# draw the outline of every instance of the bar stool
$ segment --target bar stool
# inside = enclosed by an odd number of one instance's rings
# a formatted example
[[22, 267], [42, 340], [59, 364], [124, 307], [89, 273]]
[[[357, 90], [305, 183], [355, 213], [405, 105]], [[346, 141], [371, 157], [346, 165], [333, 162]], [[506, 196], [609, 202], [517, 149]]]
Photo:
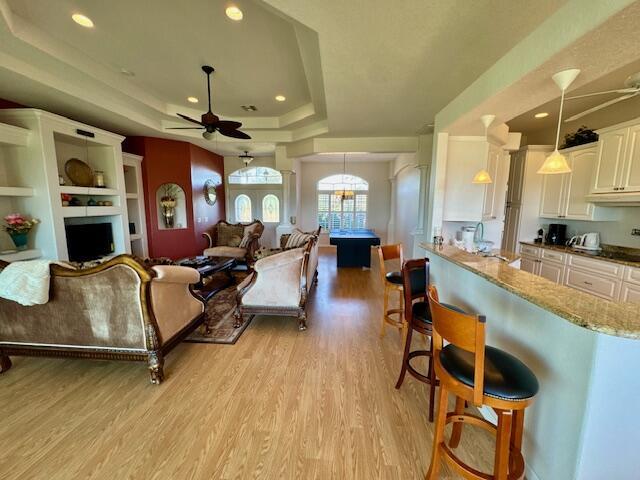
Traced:
[[[435, 371], [440, 381], [439, 402], [435, 430], [431, 464], [425, 480], [437, 480], [441, 461], [445, 459], [457, 473], [467, 479], [487, 479], [504, 480], [521, 478], [524, 473], [525, 464], [521, 451], [524, 426], [524, 409], [532, 403], [539, 388], [538, 382], [532, 371], [520, 360], [504, 351], [485, 345], [485, 329], [486, 321], [484, 316], [465, 314], [439, 302], [437, 288], [430, 285], [428, 295], [433, 324]], [[483, 473], [462, 462], [451, 450], [459, 445], [464, 423], [478, 426], [497, 434], [493, 475]], [[477, 415], [465, 414], [465, 402], [471, 402], [478, 407], [485, 405], [493, 408], [499, 418], [497, 427]], [[448, 447], [444, 440], [444, 426], [449, 423], [454, 423]], [[455, 410], [447, 413], [447, 402], [449, 392], [456, 396]], [[450, 343], [443, 347], [443, 339]]]
[[[385, 332], [385, 325], [388, 324], [398, 328], [401, 332], [406, 326], [403, 317], [403, 282], [401, 272], [397, 271], [386, 272], [385, 260], [386, 261], [399, 259], [401, 266], [403, 261], [403, 253], [401, 244], [391, 244], [378, 247], [378, 252], [381, 276], [384, 287], [384, 296], [383, 315], [380, 336], [384, 338]], [[399, 308], [389, 309], [389, 299], [392, 292], [398, 292], [399, 296], [400, 304]], [[397, 319], [393, 319], [392, 315], [398, 315]]]
[[[429, 421], [433, 423], [435, 398], [435, 390], [437, 383], [435, 371], [433, 367], [433, 348], [431, 316], [427, 296], [427, 287], [429, 283], [429, 266], [426, 258], [405, 261], [402, 268], [405, 311], [404, 315], [408, 326], [405, 342], [401, 371], [395, 388], [399, 390], [408, 371], [413, 377], [422, 382], [430, 385], [429, 398]], [[430, 349], [410, 351], [412, 336], [414, 330], [429, 337]], [[409, 363], [414, 357], [429, 357], [427, 376], [419, 372]], [[414, 300], [422, 300], [415, 303]]]

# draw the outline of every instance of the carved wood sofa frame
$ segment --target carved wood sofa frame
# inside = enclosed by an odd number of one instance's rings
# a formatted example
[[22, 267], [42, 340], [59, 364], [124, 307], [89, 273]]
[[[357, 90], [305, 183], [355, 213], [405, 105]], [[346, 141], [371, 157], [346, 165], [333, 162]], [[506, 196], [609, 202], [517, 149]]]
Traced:
[[[319, 239], [316, 237], [309, 241], [304, 249], [300, 279], [300, 287], [301, 297], [297, 307], [259, 306], [242, 305], [242, 298], [252, 287], [255, 283], [259, 272], [253, 271], [251, 281], [237, 292], [237, 296], [236, 307], [234, 313], [235, 322], [233, 327], [238, 328], [242, 325], [245, 316], [251, 318], [259, 314], [266, 315], [294, 317], [298, 319], [298, 327], [301, 332], [307, 329], [306, 318], [306, 309], [308, 297], [311, 287], [307, 292], [307, 274], [310, 267], [310, 256], [312, 250]], [[312, 279], [312, 284], [310, 287], [316, 286], [318, 282], [317, 267]]]
[[[130, 256], [126, 255], [119, 255], [104, 263], [88, 269], [77, 270], [54, 264], [50, 266], [52, 275], [64, 277], [79, 277], [91, 275], [108, 269], [116, 265], [126, 265], [132, 268], [138, 275], [141, 281], [139, 291], [145, 335], [146, 351], [135, 352], [116, 348], [64, 347], [37, 345], [29, 345], [5, 343], [0, 344], [0, 373], [7, 371], [12, 365], [9, 356], [68, 357], [85, 359], [139, 361], [147, 362], [150, 375], [151, 384], [159, 385], [164, 379], [164, 356], [170, 351], [203, 322], [205, 317], [204, 313], [194, 318], [176, 334], [161, 345], [158, 325], [151, 306], [150, 288], [152, 279], [156, 277], [156, 272], [147, 269]], [[0, 260], [0, 267], [5, 268], [9, 263]]]
[[210, 228], [210, 231], [202, 234], [203, 237], [207, 240], [208, 244], [207, 248], [212, 248], [217, 246], [217, 229], [220, 224], [225, 224], [231, 226], [243, 225], [241, 226], [246, 227], [256, 224], [258, 224], [257, 230], [253, 233], [246, 249], [245, 261], [247, 265], [251, 265], [255, 262], [254, 257], [255, 253], [260, 247], [259, 241], [264, 231], [264, 225], [259, 219], [255, 219], [250, 223], [245, 224], [243, 223], [232, 223], [222, 220], [218, 221], [214, 226]]

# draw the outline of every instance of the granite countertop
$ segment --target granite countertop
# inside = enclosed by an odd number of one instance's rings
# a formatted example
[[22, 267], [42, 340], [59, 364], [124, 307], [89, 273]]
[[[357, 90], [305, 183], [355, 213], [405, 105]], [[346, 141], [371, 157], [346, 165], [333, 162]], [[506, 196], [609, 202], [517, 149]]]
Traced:
[[[597, 254], [582, 250], [575, 249], [571, 247], [562, 245], [552, 245], [541, 243], [536, 243], [532, 241], [520, 241], [519, 243], [536, 247], [559, 251], [567, 253], [609, 262], [621, 264], [640, 268], [640, 250], [631, 248], [603, 245], [603, 249], [602, 254]], [[637, 256], [638, 260], [629, 258], [629, 256]], [[616, 258], [615, 255], [621, 255]]]
[[[640, 339], [640, 304], [613, 302], [565, 286], [559, 285], [544, 278], [515, 268], [498, 259], [471, 254], [452, 246], [437, 247], [429, 243], [419, 243], [422, 248], [454, 263], [459, 266], [476, 274], [516, 295], [577, 325], [597, 332], [627, 338]], [[496, 251], [493, 252], [513, 260], [519, 257], [511, 252]]]

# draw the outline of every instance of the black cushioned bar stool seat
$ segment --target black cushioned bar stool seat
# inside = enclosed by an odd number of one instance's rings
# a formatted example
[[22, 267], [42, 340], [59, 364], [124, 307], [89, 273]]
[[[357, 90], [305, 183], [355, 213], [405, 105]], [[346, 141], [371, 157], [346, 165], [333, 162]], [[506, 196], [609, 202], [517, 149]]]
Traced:
[[[511, 354], [490, 346], [485, 346], [484, 384], [484, 394], [496, 398], [512, 400], [523, 400], [531, 398], [537, 394], [539, 387], [537, 379], [531, 370], [522, 362]], [[439, 357], [442, 365], [450, 375], [466, 385], [473, 387], [474, 383], [474, 354], [451, 344], [444, 347], [440, 352]]]
[[390, 283], [398, 285], [402, 285], [403, 282], [401, 272], [393, 271], [392, 272], [388, 272], [385, 276], [386, 281], [390, 282]]

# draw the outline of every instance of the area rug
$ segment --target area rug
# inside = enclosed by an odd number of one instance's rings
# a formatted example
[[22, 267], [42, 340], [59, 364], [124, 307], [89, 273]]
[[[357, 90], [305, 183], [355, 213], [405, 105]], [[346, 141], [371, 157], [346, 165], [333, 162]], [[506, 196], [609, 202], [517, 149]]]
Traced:
[[209, 334], [204, 334], [204, 327], [200, 327], [189, 335], [184, 341], [195, 343], [235, 344], [250, 323], [248, 319], [240, 328], [234, 328], [234, 313], [236, 302], [237, 285], [247, 276], [247, 272], [237, 271], [232, 273], [236, 280], [235, 284], [215, 294], [207, 303], [205, 310], [205, 314], [211, 328]]

